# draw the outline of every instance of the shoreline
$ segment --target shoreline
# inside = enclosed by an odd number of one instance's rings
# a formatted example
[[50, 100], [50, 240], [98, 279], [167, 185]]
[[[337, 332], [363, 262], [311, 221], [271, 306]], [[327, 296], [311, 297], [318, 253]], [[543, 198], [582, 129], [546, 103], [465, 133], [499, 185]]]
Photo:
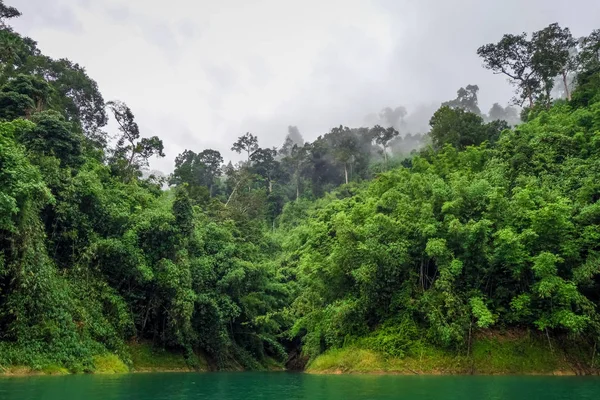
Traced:
[[[265, 371], [268, 372], [287, 372], [300, 373], [310, 375], [325, 375], [329, 376], [338, 375], [388, 376], [420, 376], [424, 377], [443, 376], [485, 376], [489, 377], [494, 376], [535, 377], [535, 376], [574, 377], [600, 377], [600, 372], [586, 373], [583, 374], [572, 371], [537, 372], [515, 373], [504, 372], [490, 373], [433, 372], [405, 371], [345, 371], [339, 370], [317, 371], [294, 371], [285, 370], [281, 371]], [[15, 371], [0, 372], [0, 378], [16, 378], [37, 377], [41, 376], [52, 377], [72, 375], [96, 375], [100, 376], [142, 374], [161, 374], [182, 373], [189, 374], [193, 373], [226, 372], [230, 371], [181, 370], [166, 369], [158, 369], [154, 370], [136, 370], [120, 373], [73, 373], [69, 372], [63, 373], [49, 373], [34, 370], [13, 372]], [[242, 372], [255, 372], [253, 371], [239, 371]]]
[[[600, 376], [600, 369], [589, 348], [583, 343], [553, 339], [551, 348], [546, 338], [525, 332], [506, 334], [487, 332], [474, 338], [472, 347], [468, 353], [445, 350], [422, 342], [416, 342], [412, 348], [408, 348], [403, 356], [393, 356], [367, 348], [358, 343], [341, 348], [331, 349], [317, 356], [301, 369], [295, 371], [312, 375], [335, 375], [352, 374], [359, 375], [450, 376], [467, 375], [490, 376]], [[182, 354], [154, 348], [148, 343], [131, 343], [129, 347], [131, 358], [126, 363], [115, 354], [110, 353], [93, 357], [93, 371], [69, 370], [59, 365], [49, 365], [36, 369], [24, 365], [0, 366], [0, 376], [18, 377], [23, 376], [50, 376], [74, 374], [104, 375], [166, 373], [201, 373], [214, 371], [204, 354], [197, 354], [192, 368]], [[285, 369], [281, 363], [265, 362], [264, 371], [279, 372], [294, 371]], [[241, 365], [232, 365], [222, 372], [233, 370], [243, 372]]]
[[533, 372], [519, 373], [500, 372], [494, 373], [479, 373], [475, 372], [471, 373], [463, 372], [429, 372], [407, 371], [353, 371], [331, 370], [329, 371], [304, 371], [302, 372], [311, 375], [375, 375], [382, 376], [386, 375], [395, 376], [442, 376], [524, 376], [561, 376], [565, 377], [582, 376], [600, 376], [599, 372], [584, 374], [579, 374], [574, 371]]
[[126, 372], [89, 372], [75, 373], [67, 371], [61, 372], [45, 372], [41, 370], [35, 370], [28, 368], [17, 368], [17, 370], [6, 369], [0, 369], [0, 377], [19, 377], [42, 376], [46, 376], [50, 377], [55, 376], [78, 375], [98, 375], [102, 376], [117, 375], [144, 374], [161, 373], [205, 373], [210, 371], [203, 370], [181, 369], [171, 369], [167, 368], [163, 369], [145, 369], [133, 370]]
[[422, 342], [407, 350], [405, 355], [398, 357], [373, 350], [359, 344], [350, 345], [346, 347], [328, 350], [312, 359], [304, 370], [311, 374], [425, 375], [475, 375], [492, 376], [496, 375], [533, 376], [600, 376], [598, 364], [593, 362], [592, 351], [580, 343], [554, 340], [551, 348], [541, 336], [522, 333], [518, 335], [495, 334], [481, 335], [474, 339], [470, 351], [464, 352], [446, 350]]

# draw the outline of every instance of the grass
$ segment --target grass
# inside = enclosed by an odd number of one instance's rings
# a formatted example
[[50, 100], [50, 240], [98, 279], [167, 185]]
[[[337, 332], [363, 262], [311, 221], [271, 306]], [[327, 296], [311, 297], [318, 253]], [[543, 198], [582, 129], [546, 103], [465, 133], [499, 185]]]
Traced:
[[50, 365], [43, 367], [41, 371], [43, 374], [50, 375], [65, 375], [71, 373], [68, 369], [58, 365]]
[[415, 346], [415, 351], [404, 357], [391, 357], [379, 352], [362, 348], [356, 345], [330, 350], [314, 359], [306, 368], [308, 373], [382, 373], [415, 374], [561, 374], [590, 373], [581, 369], [582, 349], [571, 344], [563, 348], [559, 342], [553, 341], [551, 350], [547, 340], [540, 335], [523, 332], [511, 335], [487, 332], [474, 339], [472, 349], [469, 355], [456, 353], [440, 349], [430, 345]]
[[552, 351], [547, 341], [536, 335], [528, 334], [517, 338], [509, 338], [498, 335], [481, 338], [473, 343], [473, 369], [479, 373], [486, 374], [542, 374], [565, 373], [574, 373], [573, 368], [565, 359], [565, 349], [561, 349], [558, 343], [554, 343]]
[[108, 353], [103, 355], [94, 356], [93, 360], [94, 362], [95, 370], [94, 372], [98, 374], [117, 374], [128, 373], [129, 369], [121, 359], [117, 356], [113, 354]]
[[125, 351], [125, 360], [115, 354], [109, 353], [96, 354], [85, 366], [78, 366], [68, 368], [43, 358], [38, 362], [28, 365], [23, 362], [12, 364], [0, 362], [0, 375], [20, 376], [35, 375], [57, 375], [75, 373], [118, 374], [133, 372], [139, 372], [198, 371], [207, 371], [209, 367], [205, 357], [198, 353], [190, 359], [186, 359], [182, 352], [174, 352], [154, 347], [149, 343], [133, 343], [128, 345], [129, 352]]
[[188, 363], [182, 353], [170, 352], [164, 349], [154, 347], [148, 343], [133, 343], [129, 345], [133, 366], [133, 370], [139, 372], [181, 371], [191, 371], [196, 369], [201, 370], [208, 370], [208, 364], [205, 358], [200, 355], [196, 355], [196, 359]]
[[367, 350], [354, 347], [349, 347], [340, 349], [333, 349], [319, 356], [308, 365], [306, 371], [309, 372], [332, 373], [345, 372], [388, 372], [387, 360], [380, 354], [371, 350]]
[[56, 365], [48, 365], [40, 369], [34, 369], [30, 367], [26, 366], [21, 366], [18, 365], [5, 367], [0, 366], [0, 375], [15, 376], [43, 375], [65, 375], [70, 373], [69, 369]]
[[0, 374], [10, 376], [19, 376], [32, 375], [41, 374], [41, 371], [36, 371], [29, 367], [25, 366], [16, 365], [14, 366], [0, 366]]
[[456, 374], [468, 372], [468, 363], [465, 357], [453, 355], [435, 348], [424, 348], [419, 356], [403, 357], [390, 357], [376, 351], [354, 347], [331, 350], [319, 356], [308, 365], [306, 371], [310, 373], [386, 373], [409, 374]]

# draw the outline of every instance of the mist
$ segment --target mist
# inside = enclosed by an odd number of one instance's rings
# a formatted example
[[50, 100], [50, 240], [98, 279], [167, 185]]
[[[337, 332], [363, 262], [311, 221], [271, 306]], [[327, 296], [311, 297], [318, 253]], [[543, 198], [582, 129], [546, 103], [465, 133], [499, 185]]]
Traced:
[[324, 3], [313, 0], [295, 3], [270, 0], [253, 3], [231, 0], [221, 2], [172, 0], [165, 13], [165, 3], [155, 0], [55, 0], [51, 7], [47, 0], [13, 0], [9, 3], [20, 9], [24, 16], [15, 22], [15, 29], [37, 39], [42, 52], [56, 58], [66, 57], [85, 66], [90, 76], [96, 80], [106, 100], [124, 100], [135, 114], [143, 136], [157, 135], [164, 140], [166, 157], [152, 160], [150, 169], [171, 173], [175, 157], [185, 149], [199, 151], [210, 148], [220, 151], [226, 160], [239, 161], [240, 157], [229, 149], [237, 137], [247, 132], [258, 135], [260, 147], [281, 147], [292, 126], [308, 142], [340, 125], [356, 128], [379, 124], [396, 127], [402, 136], [427, 133], [430, 115], [444, 102], [454, 99], [459, 88], [473, 83], [479, 87], [479, 108], [486, 115], [495, 102], [505, 108], [513, 97], [512, 88], [503, 77], [483, 69], [475, 50], [485, 43], [498, 41], [503, 34], [538, 30], [554, 22], [570, 27], [575, 36], [585, 35], [598, 26], [600, 2], [589, 0], [572, 1], [568, 6], [557, 0], [486, 2], [462, 0], [452, 2], [379, 0], [374, 2], [333, 0]]

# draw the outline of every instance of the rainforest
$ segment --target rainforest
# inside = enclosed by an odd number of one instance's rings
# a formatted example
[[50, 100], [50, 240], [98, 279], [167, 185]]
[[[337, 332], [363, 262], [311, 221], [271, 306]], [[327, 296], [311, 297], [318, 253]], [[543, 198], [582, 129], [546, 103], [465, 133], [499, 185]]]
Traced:
[[[475, 50], [484, 68], [506, 77], [515, 89], [514, 107], [495, 104], [487, 114], [479, 109], [477, 84], [463, 87], [431, 116], [428, 131], [407, 133], [401, 129], [406, 109], [386, 109], [398, 124], [362, 127], [337, 126], [308, 143], [293, 125], [280, 148], [260, 147], [260, 135], [243, 131], [231, 148], [243, 161], [229, 163], [214, 149], [188, 149], [178, 155], [169, 177], [148, 172], [149, 160], [165, 156], [162, 138], [144, 133], [125, 101], [104, 98], [95, 80], [76, 62], [44, 56], [35, 41], [16, 32], [9, 24], [21, 12], [0, 2], [0, 372], [125, 372], [133, 370], [255, 370], [293, 369], [320, 372], [475, 373], [596, 373], [600, 367], [597, 345], [600, 339], [600, 28], [579, 39], [554, 22], [536, 33], [508, 34]], [[109, 121], [116, 125], [115, 134], [106, 133]]]

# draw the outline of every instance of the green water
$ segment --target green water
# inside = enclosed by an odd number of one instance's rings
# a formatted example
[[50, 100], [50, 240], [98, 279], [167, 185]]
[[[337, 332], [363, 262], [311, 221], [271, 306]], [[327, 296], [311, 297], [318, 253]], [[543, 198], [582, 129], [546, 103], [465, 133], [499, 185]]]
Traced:
[[74, 399], [97, 400], [150, 400], [167, 399], [178, 400], [201, 399], [232, 400], [359, 400], [415, 399], [424, 400], [461, 399], [492, 400], [517, 400], [600, 399], [600, 378], [568, 377], [499, 377], [447, 376], [443, 377], [399, 376], [319, 376], [295, 373], [232, 373], [170, 374], [134, 374], [115, 376], [85, 375], [81, 376], [0, 378], [0, 400], [69, 400]]

